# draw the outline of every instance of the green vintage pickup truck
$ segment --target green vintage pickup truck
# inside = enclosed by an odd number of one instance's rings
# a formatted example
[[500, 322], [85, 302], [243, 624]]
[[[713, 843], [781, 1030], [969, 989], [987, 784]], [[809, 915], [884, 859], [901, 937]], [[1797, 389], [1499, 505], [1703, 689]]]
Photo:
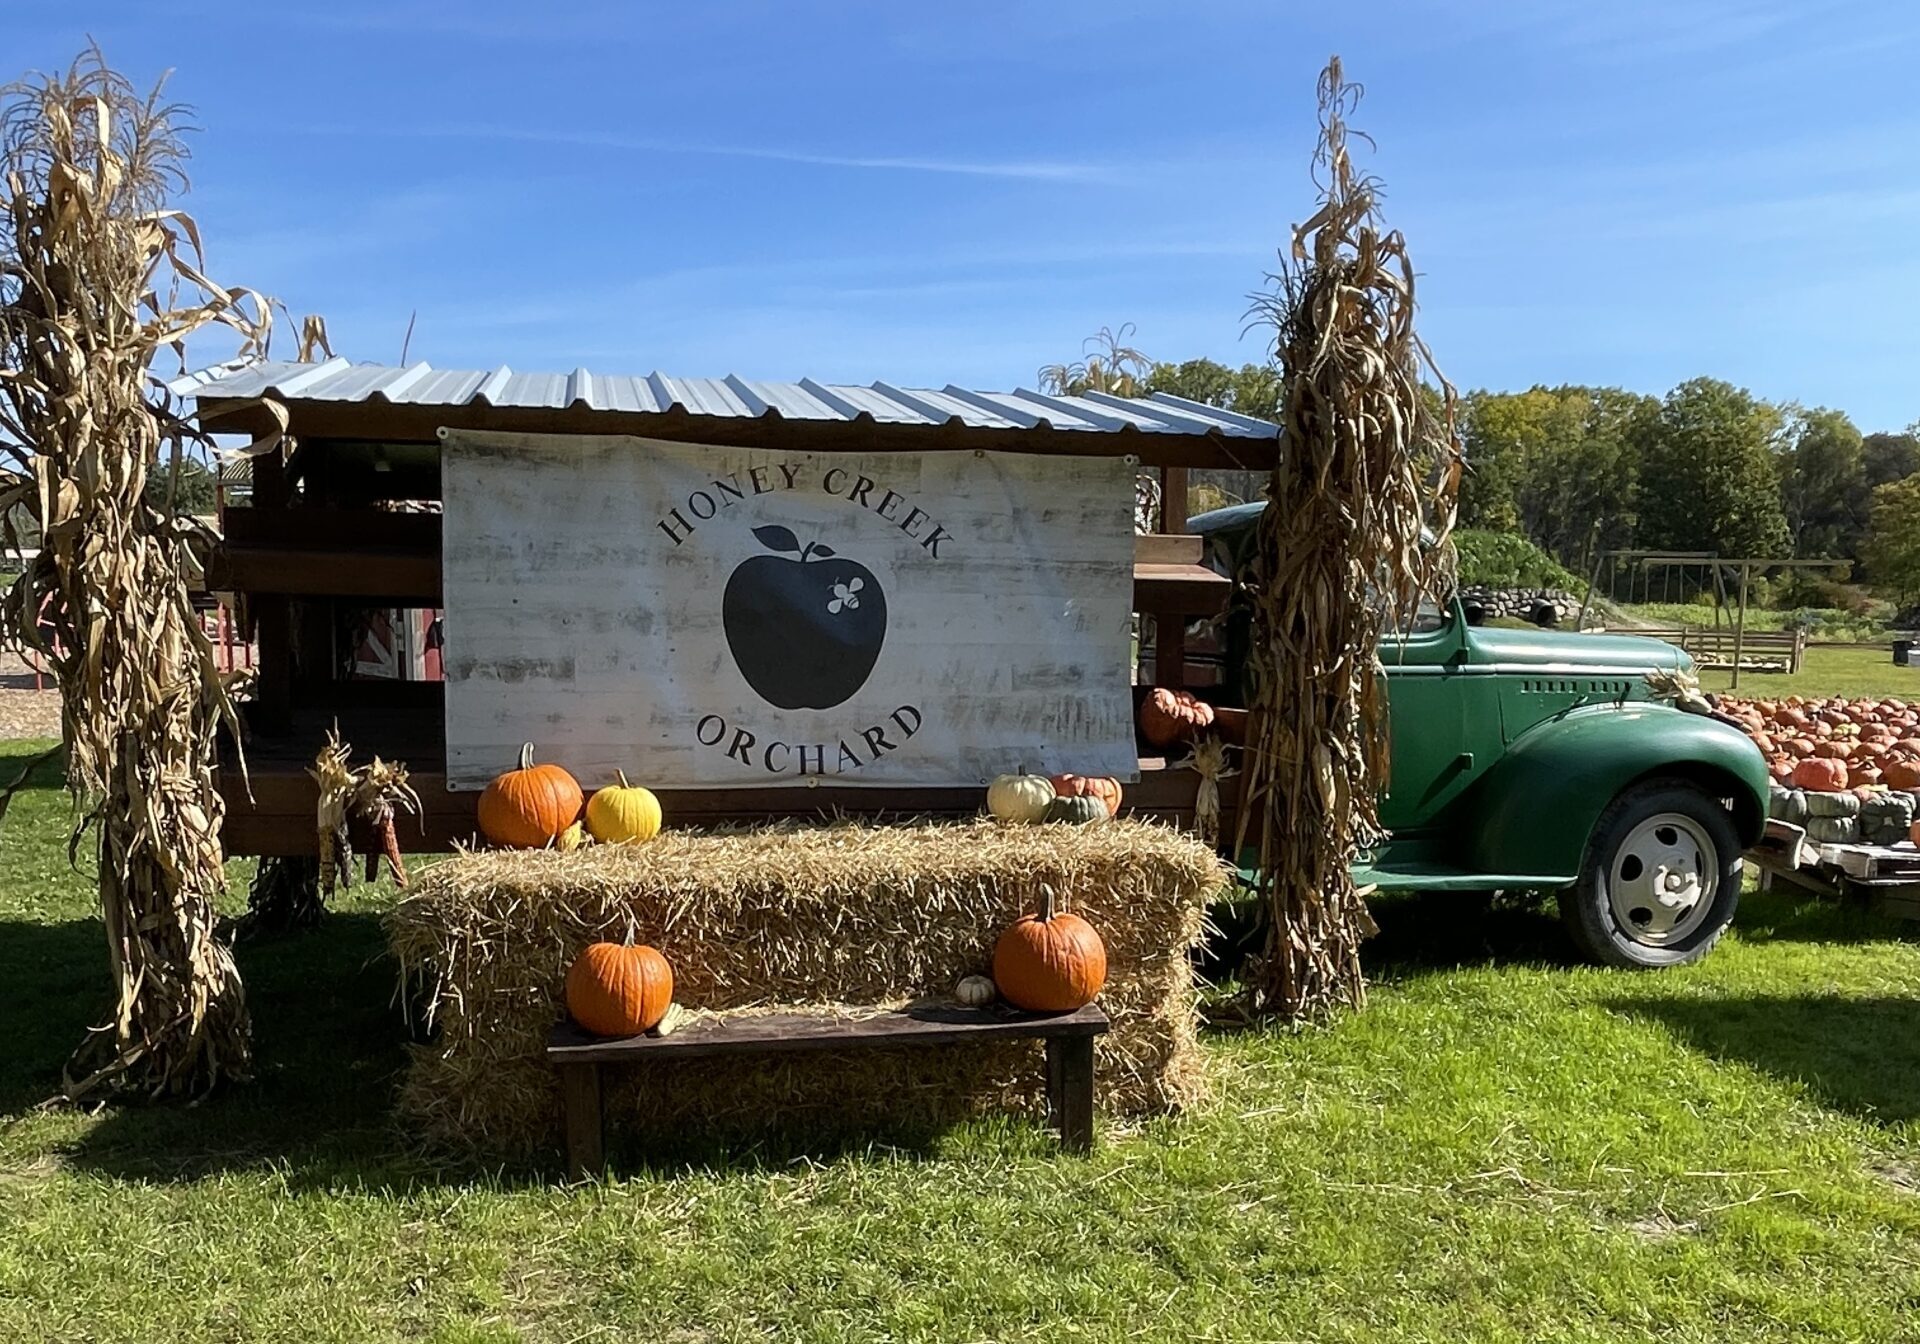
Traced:
[[[1770, 779], [1762, 756], [1742, 732], [1720, 721], [1651, 700], [1646, 678], [1653, 669], [1690, 669], [1691, 660], [1670, 644], [1645, 638], [1473, 627], [1457, 601], [1423, 610], [1411, 629], [1382, 647], [1391, 711], [1392, 770], [1379, 812], [1390, 835], [1355, 875], [1384, 890], [1558, 890], [1562, 915], [1580, 950], [1601, 963], [1626, 967], [1676, 966], [1703, 957], [1730, 923], [1739, 900], [1743, 851], [1763, 833]], [[1207, 537], [1208, 561], [1225, 573], [1235, 572], [1261, 505], [1248, 505], [1194, 517], [1188, 528]], [[1229, 613], [1227, 684], [1236, 685], [1247, 624]]]

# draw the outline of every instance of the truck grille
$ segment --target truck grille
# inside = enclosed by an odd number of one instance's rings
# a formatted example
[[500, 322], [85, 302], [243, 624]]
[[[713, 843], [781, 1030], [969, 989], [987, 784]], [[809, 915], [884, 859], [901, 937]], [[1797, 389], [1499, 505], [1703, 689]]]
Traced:
[[1589, 696], [1599, 698], [1623, 698], [1631, 692], [1632, 682], [1623, 678], [1537, 678], [1521, 680], [1520, 694], [1562, 697], [1571, 696]]

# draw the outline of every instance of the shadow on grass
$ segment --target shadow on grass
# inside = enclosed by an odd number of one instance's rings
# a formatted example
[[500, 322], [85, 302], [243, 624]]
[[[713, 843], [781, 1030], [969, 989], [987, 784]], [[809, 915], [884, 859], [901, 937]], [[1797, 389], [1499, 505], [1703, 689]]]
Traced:
[[1803, 1086], [1825, 1107], [1884, 1125], [1897, 1125], [1920, 1119], [1920, 1000], [1894, 996], [1873, 997], [1809, 994], [1670, 999], [1618, 998], [1607, 1005], [1623, 1014], [1664, 1024], [1692, 1047], [1718, 1060], [1742, 1063]]
[[[1368, 904], [1380, 932], [1362, 945], [1362, 960], [1369, 978], [1391, 981], [1479, 966], [1526, 966], [1561, 970], [1585, 964], [1559, 919], [1553, 897], [1434, 892], [1375, 896]], [[1778, 941], [1851, 944], [1920, 937], [1920, 924], [1875, 915], [1859, 903], [1828, 900], [1783, 884], [1768, 892], [1747, 890], [1733, 924], [1740, 941], [1756, 944]], [[1197, 961], [1202, 978], [1215, 983], [1232, 978], [1248, 955], [1260, 953], [1265, 943], [1265, 916], [1248, 900], [1210, 911], [1216, 930]]]
[[1742, 941], [1759, 944], [1774, 941], [1850, 944], [1914, 938], [1920, 930], [1914, 923], [1874, 914], [1862, 902], [1820, 896], [1780, 881], [1769, 891], [1747, 890], [1734, 925]]
[[[562, 1170], [557, 1150], [514, 1162], [426, 1154], [396, 1125], [393, 1096], [406, 1062], [406, 1028], [394, 1003], [395, 973], [376, 914], [333, 912], [319, 928], [296, 936], [242, 945], [237, 951], [254, 1025], [256, 1077], [250, 1084], [226, 1088], [199, 1105], [113, 1104], [62, 1157], [72, 1165], [114, 1178], [185, 1183], [218, 1173], [275, 1171], [293, 1189], [403, 1189], [485, 1181], [509, 1186], [552, 1181]], [[11, 1046], [0, 1059], [0, 1116], [18, 1116], [56, 1091], [63, 1063], [107, 1001], [102, 927], [92, 919], [58, 923], [0, 922], [0, 1019], [13, 1027]], [[945, 1125], [874, 1126], [849, 1117], [797, 1124], [769, 1131], [714, 1134], [640, 1148], [615, 1128], [608, 1134], [611, 1169], [616, 1175], [718, 1169], [783, 1169], [799, 1159], [826, 1160], [849, 1153], [928, 1154]]]
[[1383, 979], [1404, 979], [1469, 967], [1493, 965], [1529, 966], [1563, 969], [1579, 964], [1579, 959], [1552, 902], [1472, 892], [1403, 893], [1374, 899], [1370, 907], [1380, 932], [1363, 946], [1361, 958], [1369, 975]]
[[61, 789], [65, 786], [64, 759], [56, 752], [49, 756], [46, 749], [22, 749], [17, 742], [8, 742], [0, 753], [0, 790], [7, 788], [26, 770], [27, 777], [20, 786], [20, 792]]
[[[321, 928], [304, 937], [244, 946], [237, 950], [254, 1026], [257, 1078], [251, 1085], [229, 1088], [198, 1106], [115, 1104], [87, 1133], [69, 1159], [86, 1168], [143, 1179], [191, 1178], [214, 1171], [274, 1165], [322, 1181], [358, 1174], [368, 1158], [395, 1147], [386, 1129], [392, 1087], [403, 1061], [403, 1027], [391, 1005], [394, 980], [375, 915], [332, 914]], [[18, 1026], [17, 1045], [0, 1064], [0, 1108], [15, 1115], [56, 1091], [65, 1060], [109, 1002], [100, 924], [87, 920], [53, 924], [10, 922], [0, 926], [0, 1017]]]
[[[1454, 892], [1377, 895], [1367, 902], [1379, 932], [1361, 944], [1362, 965], [1368, 980], [1394, 982], [1471, 967], [1520, 965], [1563, 970], [1580, 962], [1550, 900], [1534, 901], [1516, 896]], [[1266, 940], [1266, 914], [1252, 900], [1239, 900], [1208, 911], [1214, 931], [1195, 960], [1196, 972], [1209, 985], [1235, 984], [1247, 958], [1261, 954]], [[1231, 1014], [1217, 1029], [1238, 1030], [1243, 1027]]]

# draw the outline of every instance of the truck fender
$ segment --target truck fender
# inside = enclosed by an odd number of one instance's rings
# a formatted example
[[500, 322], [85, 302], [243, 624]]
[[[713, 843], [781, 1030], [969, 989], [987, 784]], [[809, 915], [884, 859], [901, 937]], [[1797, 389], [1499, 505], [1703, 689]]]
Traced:
[[1539, 873], [1570, 881], [1577, 875], [1591, 831], [1602, 809], [1626, 788], [1641, 779], [1668, 777], [1694, 781], [1714, 797], [1728, 799], [1742, 846], [1756, 842], [1764, 830], [1770, 776], [1760, 751], [1742, 732], [1723, 722], [1654, 702], [1581, 706], [1534, 725], [1514, 741], [1481, 783], [1481, 797], [1473, 812], [1479, 823], [1468, 847], [1475, 864], [1489, 871]]

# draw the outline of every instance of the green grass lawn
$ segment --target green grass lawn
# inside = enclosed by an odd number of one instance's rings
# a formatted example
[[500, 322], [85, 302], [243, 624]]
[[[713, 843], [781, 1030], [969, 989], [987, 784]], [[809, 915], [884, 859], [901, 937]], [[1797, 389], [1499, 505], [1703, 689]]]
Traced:
[[[1819, 646], [1806, 649], [1801, 670], [1797, 674], [1742, 672], [1738, 694], [1765, 699], [1795, 694], [1806, 696], [1873, 696], [1894, 695], [1909, 699], [1920, 699], [1920, 667], [1895, 667], [1887, 647]], [[1731, 687], [1731, 674], [1725, 670], [1700, 673], [1701, 686], [1708, 691], [1725, 691]]]
[[[1811, 618], [1817, 623], [1809, 629], [1809, 638], [1839, 641], [1885, 642], [1890, 637], [1885, 623], [1892, 613], [1891, 604], [1875, 604], [1876, 615], [1864, 615], [1838, 608], [1812, 608], [1780, 610], [1749, 606], [1745, 629], [1758, 632], [1778, 632], [1786, 628], [1793, 617]], [[1697, 626], [1711, 629], [1715, 627], [1715, 609], [1696, 603], [1621, 603], [1613, 609], [1638, 621], [1667, 626]], [[1736, 612], [1732, 606], [1720, 612], [1718, 627], [1731, 633]]]
[[[378, 919], [391, 891], [358, 889], [319, 932], [239, 949], [256, 1023], [261, 1079], [193, 1109], [132, 1107], [92, 1115], [34, 1109], [107, 993], [89, 882], [64, 864], [65, 799], [46, 771], [0, 827], [0, 1110], [0, 1340], [672, 1340], [1894, 1340], [1920, 1326], [1920, 947], [1864, 914], [1771, 896], [1751, 898], [1735, 933], [1699, 967], [1639, 976], [1569, 966], [1557, 924], [1541, 913], [1436, 897], [1385, 904], [1370, 958], [1372, 1005], [1326, 1029], [1212, 1035], [1206, 1047], [1218, 1095], [1201, 1113], [1104, 1134], [1090, 1161], [1062, 1157], [1026, 1122], [980, 1121], [940, 1135], [881, 1133], [850, 1142], [794, 1132], [750, 1149], [685, 1148], [647, 1168], [630, 1152], [612, 1182], [563, 1189], [549, 1167], [479, 1169], [420, 1156], [390, 1119], [390, 1093], [405, 1056]], [[2, 745], [0, 779], [26, 749]]]

